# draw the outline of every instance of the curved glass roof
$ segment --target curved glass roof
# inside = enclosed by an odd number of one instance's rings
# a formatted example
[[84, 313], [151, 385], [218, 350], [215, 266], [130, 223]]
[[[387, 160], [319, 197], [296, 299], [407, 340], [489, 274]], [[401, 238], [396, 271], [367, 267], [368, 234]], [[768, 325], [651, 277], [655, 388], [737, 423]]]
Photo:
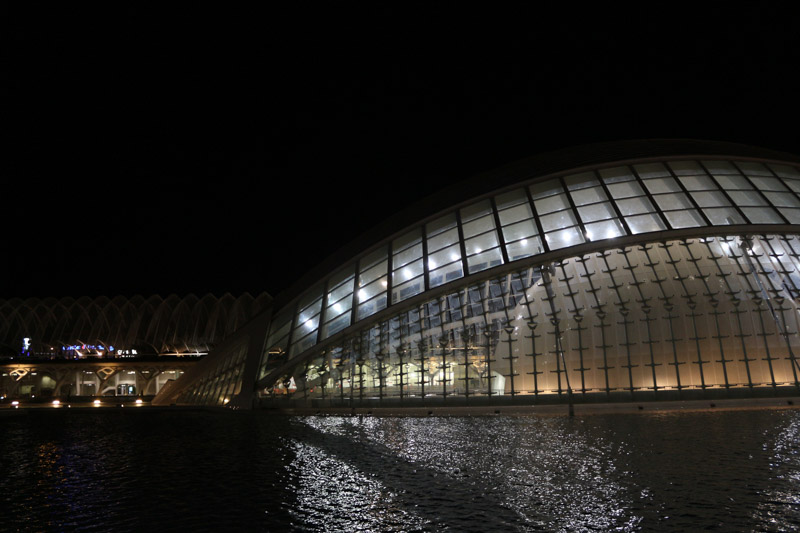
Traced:
[[659, 233], [708, 227], [767, 225], [800, 225], [800, 171], [796, 165], [722, 158], [706, 159], [664, 159], [656, 161], [601, 166], [576, 173], [568, 172], [532, 179], [431, 217], [377, 245], [311, 287], [291, 303], [273, 314], [266, 346], [270, 352], [285, 352], [292, 358], [368, 317], [424, 292], [495, 267], [548, 254], [581, 245], [606, 242], [615, 247], [617, 238], [642, 235], [644, 240]]

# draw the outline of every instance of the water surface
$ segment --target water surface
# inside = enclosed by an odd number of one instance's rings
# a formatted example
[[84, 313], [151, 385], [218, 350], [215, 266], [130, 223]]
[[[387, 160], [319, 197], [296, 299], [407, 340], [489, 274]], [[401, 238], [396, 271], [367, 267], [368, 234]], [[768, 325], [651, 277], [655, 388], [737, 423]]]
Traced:
[[61, 409], [0, 417], [0, 529], [7, 531], [176, 531], [180, 530], [317, 531], [680, 531], [704, 529], [722, 531], [800, 531], [800, 410], [761, 410], [592, 415], [573, 418], [518, 416], [442, 417], [292, 417], [253, 412], [152, 411], [144, 409], [110, 411]]

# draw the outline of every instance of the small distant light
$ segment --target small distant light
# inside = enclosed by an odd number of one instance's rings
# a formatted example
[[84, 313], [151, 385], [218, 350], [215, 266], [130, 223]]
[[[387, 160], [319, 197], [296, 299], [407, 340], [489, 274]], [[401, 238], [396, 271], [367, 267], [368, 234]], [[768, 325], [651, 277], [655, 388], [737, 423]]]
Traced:
[[19, 401], [15, 401], [17, 400], [11, 402], [12, 407], [13, 406], [17, 406], [19, 405]]
[[142, 399], [138, 398], [140, 399], [136, 399], [135, 402], [137, 405], [141, 405], [143, 403]]
[[58, 406], [60, 405], [60, 401], [58, 400], [53, 400], [52, 405], [57, 407]]
[[97, 399], [93, 401], [93, 405], [95, 406], [99, 406], [101, 405], [101, 401], [98, 399]]

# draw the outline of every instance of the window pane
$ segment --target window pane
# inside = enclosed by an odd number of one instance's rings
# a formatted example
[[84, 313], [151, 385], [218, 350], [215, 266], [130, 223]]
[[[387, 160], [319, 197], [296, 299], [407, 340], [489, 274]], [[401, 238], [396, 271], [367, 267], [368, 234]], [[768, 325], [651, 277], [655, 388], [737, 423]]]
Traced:
[[638, 164], [633, 166], [641, 178], [645, 179], [657, 177], [668, 176], [671, 174], [662, 163], [650, 163], [648, 164]]
[[529, 238], [523, 239], [506, 245], [506, 248], [509, 259], [512, 261], [541, 253], [543, 249], [541, 242], [538, 236]]
[[468, 258], [468, 265], [469, 273], [474, 273], [502, 264], [502, 256], [499, 248], [497, 248], [492, 250], [486, 251]]
[[676, 229], [681, 228], [705, 226], [705, 223], [699, 213], [693, 209], [689, 209], [687, 210], [682, 210], [664, 213], [665, 216], [672, 227]]
[[770, 168], [779, 176], [783, 178], [793, 178], [800, 179], [800, 171], [796, 168], [787, 165], [775, 164], [769, 164]]
[[446, 264], [448, 264], [454, 261], [460, 261], [461, 258], [460, 245], [455, 245], [439, 251], [433, 254], [429, 254], [428, 259], [428, 266], [429, 270], [432, 270]]
[[647, 197], [638, 197], [640, 198], [635, 198], [619, 200], [616, 201], [617, 206], [623, 215], [632, 215], [646, 213], [655, 211], [655, 209], [650, 201]]
[[530, 186], [530, 191], [534, 200], [547, 197], [564, 192], [558, 180], [548, 180], [548, 181]]
[[666, 228], [660, 218], [655, 214], [647, 214], [638, 216], [624, 217], [633, 234], [635, 234], [665, 230]]
[[647, 187], [651, 194], [656, 194], [670, 192], [676, 192], [681, 191], [681, 188], [673, 178], [657, 178], [643, 181], [646, 187]]
[[728, 161], [702, 161], [703, 165], [713, 174], [739, 174], [738, 170], [733, 164]]
[[768, 224], [773, 223], [782, 223], [782, 220], [772, 208], [762, 207], [760, 208], [744, 207], [741, 209], [748, 218], [751, 223], [764, 223]]
[[424, 270], [422, 259], [407, 264], [401, 268], [394, 270], [392, 278], [392, 285], [397, 286], [405, 281], [410, 280], [422, 274]]
[[431, 253], [445, 247], [453, 244], [458, 241], [458, 233], [457, 228], [453, 228], [428, 239], [428, 252]]
[[393, 260], [393, 267], [395, 271], [406, 264], [422, 257], [422, 247], [421, 243], [408, 248], [401, 252], [394, 255]]
[[585, 172], [583, 173], [574, 175], [566, 176], [564, 180], [567, 186], [568, 190], [573, 191], [598, 185], [600, 185], [593, 172]]
[[725, 197], [722, 192], [693, 192], [691, 194], [696, 203], [701, 207], [715, 207], [728, 206], [730, 204]]
[[494, 229], [495, 225], [493, 216], [489, 215], [474, 220], [463, 225], [463, 231], [465, 239], [488, 231]]
[[698, 175], [706, 174], [704, 170], [696, 161], [673, 161], [668, 163], [669, 166], [677, 176]]
[[625, 235], [624, 229], [618, 220], [614, 219], [585, 225], [587, 238], [592, 241], [607, 239]]
[[395, 254], [403, 250], [421, 242], [421, 228], [417, 228], [394, 240], [392, 244], [392, 250]]
[[577, 191], [573, 191], [570, 193], [574, 202], [577, 206], [608, 200], [601, 186], [582, 189]]
[[540, 216], [549, 213], [569, 208], [570, 206], [565, 193], [562, 193], [555, 196], [547, 197], [549, 198], [535, 200], [534, 204], [537, 212]]
[[457, 223], [456, 217], [454, 213], [450, 213], [426, 225], [426, 234], [429, 238], [440, 233], [456, 227]]
[[753, 176], [749, 178], [758, 190], [765, 191], [786, 191], [787, 189], [783, 184], [778, 178], [770, 177], [761, 177]]
[[679, 179], [686, 189], [691, 190], [714, 190], [718, 189], [717, 184], [709, 177], [704, 175], [702, 176], [684, 176]]
[[751, 176], [771, 176], [770, 171], [760, 163], [756, 162], [736, 162], [736, 164], [746, 175]]
[[541, 224], [545, 232], [556, 230], [577, 224], [577, 220], [571, 210], [568, 210], [540, 217]]
[[760, 194], [752, 192], [730, 191], [727, 193], [738, 206], [765, 206], [769, 205], [766, 201]]
[[358, 311], [357, 320], [360, 320], [386, 308], [387, 299], [385, 295], [383, 295], [359, 304]]
[[527, 195], [523, 189], [519, 189], [511, 192], [501, 194], [495, 197], [495, 203], [498, 209], [499, 210], [515, 206], [516, 205], [524, 203], [528, 203]]
[[578, 208], [581, 219], [584, 223], [588, 222], [592, 222], [600, 220], [604, 220], [615, 217], [616, 215], [610, 203], [608, 202]]
[[608, 187], [611, 194], [614, 198], [623, 198], [639, 196], [644, 196], [645, 194], [639, 183], [631, 181], [632, 182], [614, 183], [609, 183]]
[[480, 253], [485, 250], [496, 247], [498, 244], [496, 233], [493, 231], [465, 241], [466, 252], [468, 256], [476, 253]]
[[790, 193], [765, 192], [763, 193], [772, 204], [776, 206], [783, 207], [800, 207], [800, 200], [798, 200], [796, 196]]
[[790, 223], [795, 224], [800, 224], [800, 210], [796, 209], [784, 208], [778, 209], [787, 219]]
[[744, 177], [739, 175], [715, 175], [715, 178], [723, 189], [728, 190], [749, 190], [753, 188]]
[[470, 221], [477, 218], [492, 214], [491, 203], [487, 200], [485, 200], [461, 209], [461, 217], [462, 223]]
[[458, 261], [434, 270], [430, 270], [429, 283], [431, 287], [435, 287], [463, 277], [463, 267], [461, 261]]
[[424, 288], [422, 277], [397, 286], [393, 290], [393, 303], [399, 302], [411, 297], [422, 292]]
[[502, 229], [504, 241], [509, 242], [528, 237], [533, 236], [537, 234], [537, 229], [533, 221], [534, 220], [527, 220], [517, 224], [506, 226]]
[[523, 220], [533, 218], [533, 213], [531, 207], [526, 203], [509, 209], [503, 210], [499, 212], [499, 218], [502, 225], [507, 225]]
[[582, 243], [584, 242], [584, 237], [578, 228], [570, 228], [552, 232], [546, 235], [546, 239], [550, 249], [558, 249]]
[[703, 212], [711, 222], [714, 225], [745, 224], [746, 222], [739, 213], [732, 208], [717, 208], [715, 209], [703, 209]]
[[635, 179], [628, 167], [615, 167], [613, 168], [598, 170], [605, 183], [609, 184], [632, 180]]
[[383, 276], [383, 278], [375, 281], [359, 289], [357, 293], [357, 301], [362, 302], [366, 301], [385, 291], [387, 287], [387, 278]]

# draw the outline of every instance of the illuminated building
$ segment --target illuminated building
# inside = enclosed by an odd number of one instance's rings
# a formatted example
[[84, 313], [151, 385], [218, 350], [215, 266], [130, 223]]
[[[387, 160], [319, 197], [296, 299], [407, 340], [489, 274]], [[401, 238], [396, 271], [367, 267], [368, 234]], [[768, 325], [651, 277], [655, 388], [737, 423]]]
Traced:
[[350, 256], [329, 262], [238, 332], [156, 398], [155, 403], [218, 405], [412, 405], [424, 403], [528, 403], [562, 401], [613, 401], [774, 395], [798, 392], [800, 329], [800, 157], [746, 146], [696, 141], [640, 141], [589, 146], [538, 156], [480, 176], [427, 201], [428, 214], [415, 209], [416, 221], [390, 222], [382, 235], [364, 238]]

